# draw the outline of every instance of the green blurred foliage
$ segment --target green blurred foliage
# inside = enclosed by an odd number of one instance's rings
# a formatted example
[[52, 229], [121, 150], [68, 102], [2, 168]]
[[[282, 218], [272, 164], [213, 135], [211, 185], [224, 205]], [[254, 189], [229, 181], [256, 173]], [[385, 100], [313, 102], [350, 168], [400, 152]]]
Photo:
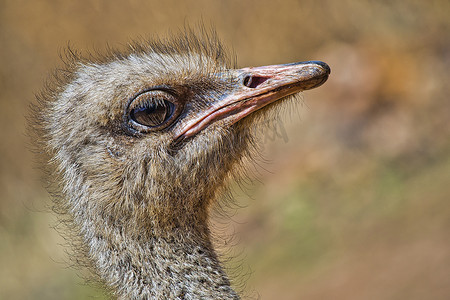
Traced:
[[225, 244], [232, 235], [233, 252], [224, 251], [224, 257], [238, 287], [242, 288], [246, 296], [272, 299], [448, 299], [450, 295], [449, 187], [450, 171], [450, 86], [450, 3], [444, 0], [426, 1], [371, 1], [367, 0], [321, 1], [116, 1], [97, 0], [68, 2], [52, 1], [17, 1], [1, 0], [0, 6], [0, 215], [0, 299], [64, 299], [105, 298], [100, 288], [85, 284], [79, 271], [68, 266], [63, 240], [51, 226], [56, 224], [56, 218], [45, 210], [50, 201], [39, 180], [39, 172], [35, 170], [25, 131], [27, 109], [53, 68], [61, 65], [58, 53], [69, 44], [82, 51], [96, 49], [101, 52], [106, 44], [119, 47], [136, 38], [167, 34], [189, 24], [202, 23], [214, 26], [222, 39], [237, 54], [239, 66], [272, 64], [314, 59], [326, 61], [332, 68], [331, 77], [322, 88], [304, 93], [304, 103], [282, 123], [289, 139], [264, 140], [265, 157], [270, 161], [255, 169], [262, 183], [254, 184], [247, 193], [237, 193], [237, 204], [244, 207], [228, 218], [215, 216], [220, 228], [218, 244]]

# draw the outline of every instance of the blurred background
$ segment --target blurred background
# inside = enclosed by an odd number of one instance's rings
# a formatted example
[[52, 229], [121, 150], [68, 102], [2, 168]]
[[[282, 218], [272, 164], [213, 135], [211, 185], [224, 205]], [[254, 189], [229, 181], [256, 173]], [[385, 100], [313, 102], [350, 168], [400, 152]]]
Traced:
[[224, 254], [236, 286], [246, 297], [268, 299], [450, 299], [450, 2], [446, 0], [372, 1], [362, 0], [322, 1], [106, 1], [44, 1], [0, 0], [0, 299], [105, 299], [101, 290], [86, 284], [75, 269], [68, 267], [63, 240], [53, 228], [57, 219], [45, 209], [49, 199], [39, 180], [39, 172], [35, 170], [25, 131], [27, 109], [53, 69], [62, 65], [58, 54], [70, 43], [75, 49], [104, 51], [106, 44], [120, 48], [133, 38], [163, 36], [188, 24], [212, 24], [225, 44], [236, 53], [239, 67], [284, 63], [315, 59], [325, 61], [331, 66], [332, 74], [325, 86], [303, 93], [303, 102], [291, 116], [278, 120], [273, 128], [263, 134], [264, 157], [269, 161], [256, 169], [259, 179], [245, 192], [237, 192], [236, 201], [242, 208], [232, 212], [230, 219], [216, 220], [233, 237], [236, 247]]

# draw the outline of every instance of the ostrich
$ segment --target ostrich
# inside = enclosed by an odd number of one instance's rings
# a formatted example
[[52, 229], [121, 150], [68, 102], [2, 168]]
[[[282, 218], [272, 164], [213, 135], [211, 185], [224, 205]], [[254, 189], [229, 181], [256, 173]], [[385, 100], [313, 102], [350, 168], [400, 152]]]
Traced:
[[80, 58], [75, 54], [67, 63], [67, 68], [59, 72], [58, 80], [41, 94], [33, 111], [35, 119], [32, 126], [38, 146], [46, 158], [55, 206], [75, 231], [79, 242], [78, 248], [93, 271], [116, 298], [123, 299], [240, 299], [233, 289], [212, 245], [210, 231], [208, 227], [210, 208], [224, 188], [226, 181], [252, 152], [255, 139], [254, 127], [275, 107], [297, 93], [320, 86], [327, 80], [331, 70], [324, 62], [314, 61], [237, 69], [231, 65], [222, 45], [215, 36], [187, 33], [171, 39], [132, 44], [125, 53], [113, 52], [102, 58]]

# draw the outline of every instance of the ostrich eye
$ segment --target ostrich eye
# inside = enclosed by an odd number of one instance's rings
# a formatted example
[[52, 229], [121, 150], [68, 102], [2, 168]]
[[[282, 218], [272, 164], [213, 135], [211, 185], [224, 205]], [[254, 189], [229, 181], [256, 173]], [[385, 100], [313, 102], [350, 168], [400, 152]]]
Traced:
[[143, 105], [135, 108], [131, 110], [130, 115], [132, 120], [142, 125], [149, 127], [156, 127], [162, 125], [165, 121], [169, 119], [173, 111], [173, 104], [165, 100], [158, 99], [151, 102], [146, 103]]
[[143, 93], [138, 96], [131, 102], [128, 110], [129, 118], [131, 121], [131, 125], [140, 131], [145, 131], [165, 128], [165, 127], [169, 125], [174, 118], [174, 113], [176, 109], [174, 102], [175, 102], [174, 96], [166, 92], [153, 90]]

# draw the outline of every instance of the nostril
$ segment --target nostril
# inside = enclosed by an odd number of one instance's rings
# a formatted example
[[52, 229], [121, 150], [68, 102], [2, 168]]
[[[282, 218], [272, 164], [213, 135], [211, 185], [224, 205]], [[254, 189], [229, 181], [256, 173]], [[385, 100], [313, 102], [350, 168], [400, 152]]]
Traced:
[[266, 77], [254, 76], [248, 75], [243, 80], [243, 85], [250, 88], [255, 88], [270, 78]]
[[247, 86], [248, 88], [250, 83], [251, 85], [251, 76], [246, 76], [243, 80], [243, 85]]

